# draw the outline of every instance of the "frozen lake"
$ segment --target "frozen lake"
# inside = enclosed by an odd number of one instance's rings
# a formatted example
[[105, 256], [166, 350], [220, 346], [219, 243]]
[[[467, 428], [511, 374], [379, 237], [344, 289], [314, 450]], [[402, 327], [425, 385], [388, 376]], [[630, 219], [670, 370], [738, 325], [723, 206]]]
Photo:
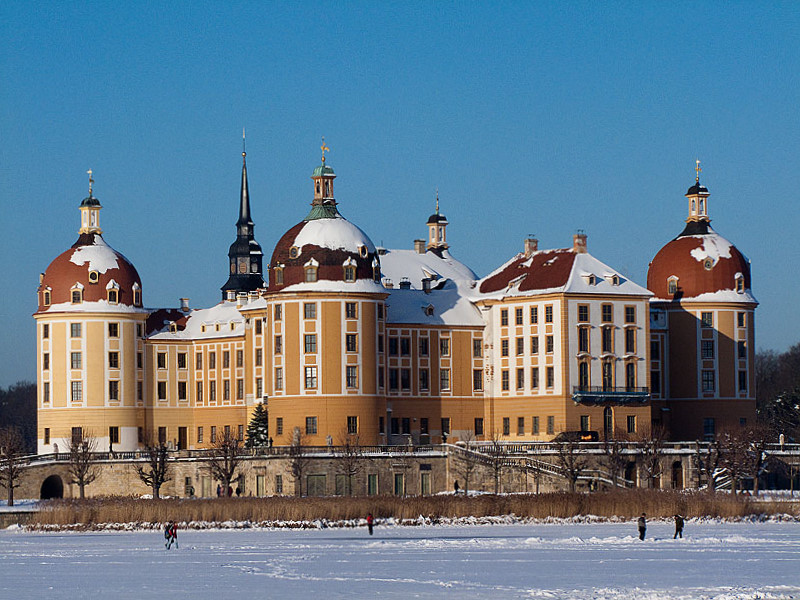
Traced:
[[653, 522], [648, 527], [648, 540], [639, 542], [634, 524], [555, 524], [479, 526], [377, 527], [373, 538], [363, 529], [196, 531], [179, 531], [179, 550], [165, 551], [161, 532], [105, 533], [27, 533], [17, 530], [0, 531], [0, 598], [187, 598], [245, 597], [250, 598], [446, 598], [683, 599], [741, 599], [800, 598], [800, 523], [687, 523], [684, 540], [672, 540], [672, 524]]

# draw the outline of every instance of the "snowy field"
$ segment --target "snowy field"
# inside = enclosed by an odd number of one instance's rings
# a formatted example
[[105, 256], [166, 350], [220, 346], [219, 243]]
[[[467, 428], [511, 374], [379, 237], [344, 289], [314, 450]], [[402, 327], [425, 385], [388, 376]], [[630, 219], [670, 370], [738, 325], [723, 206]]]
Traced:
[[800, 523], [698, 523], [689, 521], [683, 540], [673, 540], [670, 522], [650, 523], [646, 542], [638, 541], [633, 523], [397, 527], [377, 527], [373, 538], [364, 529], [179, 531], [180, 549], [167, 551], [160, 532], [78, 533], [26, 533], [19, 529], [0, 531], [0, 598], [5, 600], [35, 598], [215, 598], [219, 597], [272, 598], [481, 598], [646, 599], [707, 599], [726, 600], [800, 598]]

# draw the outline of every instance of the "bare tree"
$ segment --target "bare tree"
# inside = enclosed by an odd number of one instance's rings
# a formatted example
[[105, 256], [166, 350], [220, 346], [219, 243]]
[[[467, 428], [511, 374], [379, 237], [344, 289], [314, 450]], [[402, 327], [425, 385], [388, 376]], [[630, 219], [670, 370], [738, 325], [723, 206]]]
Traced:
[[144, 452], [147, 458], [145, 465], [136, 465], [136, 471], [141, 481], [152, 489], [153, 498], [160, 498], [160, 488], [166, 482], [171, 480], [171, 474], [170, 459], [168, 447], [164, 442], [154, 442], [151, 434], [144, 437]]
[[573, 493], [576, 491], [576, 485], [579, 478], [588, 467], [589, 463], [589, 456], [583, 452], [578, 442], [572, 441], [557, 442], [557, 460], [565, 475], [568, 480], [570, 492]]
[[208, 460], [208, 468], [213, 478], [221, 482], [223, 486], [224, 493], [228, 495], [228, 491], [231, 487], [231, 483], [236, 477], [238, 471], [244, 459], [242, 455], [242, 445], [240, 440], [229, 430], [225, 430], [212, 444], [210, 450]]
[[293, 476], [295, 483], [295, 491], [296, 495], [302, 497], [303, 493], [303, 486], [302, 482], [303, 476], [311, 460], [307, 453], [306, 448], [305, 437], [300, 428], [295, 426], [289, 446], [289, 461], [287, 467], [287, 471]]
[[463, 487], [465, 495], [469, 492], [470, 484], [474, 472], [481, 461], [481, 455], [475, 451], [473, 447], [475, 440], [474, 432], [470, 431], [463, 435], [461, 440], [464, 444], [464, 449], [456, 455], [453, 465], [455, 473], [463, 482]]
[[14, 489], [19, 487], [23, 473], [22, 468], [25, 462], [23, 458], [25, 454], [25, 442], [19, 428], [9, 426], [0, 429], [0, 486], [4, 487], [7, 491], [8, 506], [14, 506]]
[[758, 423], [745, 429], [745, 435], [748, 447], [746, 455], [745, 470], [745, 474], [753, 479], [753, 492], [755, 496], [759, 494], [759, 477], [766, 472], [767, 468], [770, 463], [767, 451], [767, 446], [775, 437], [775, 433], [772, 428], [765, 424]]
[[623, 452], [625, 447], [624, 443], [616, 438], [604, 440], [603, 449], [604, 452], [602, 462], [608, 471], [613, 486], [619, 485], [619, 479], [620, 475], [624, 470], [627, 463], [627, 459]]
[[352, 496], [352, 485], [353, 479], [363, 471], [364, 461], [363, 453], [358, 434], [350, 434], [345, 431], [340, 434], [339, 439], [339, 446], [336, 451], [337, 455], [336, 467], [338, 472], [346, 477], [347, 488], [346, 491], [347, 496]]
[[655, 426], [642, 430], [636, 438], [635, 442], [641, 458], [643, 470], [647, 478], [649, 488], [655, 487], [655, 481], [662, 475], [662, 459], [664, 444], [666, 440], [666, 432], [664, 428], [659, 426]]
[[720, 465], [726, 469], [728, 475], [731, 479], [731, 488], [734, 495], [738, 493], [741, 480], [747, 473], [749, 469], [749, 440], [745, 428], [732, 428], [734, 429], [724, 430], [717, 434], [720, 450]]
[[493, 431], [490, 436], [490, 444], [488, 447], [488, 453], [491, 459], [491, 466], [494, 482], [494, 494], [500, 493], [503, 472], [507, 458], [507, 450], [502, 442], [502, 438], [499, 432]]
[[95, 481], [101, 473], [97, 465], [96, 451], [97, 447], [97, 439], [93, 436], [91, 431], [87, 431], [82, 427], [75, 427], [72, 431], [72, 435], [67, 442], [68, 462], [67, 470], [70, 477], [70, 483], [79, 486], [79, 498], [85, 498], [85, 487]]
[[707, 491], [711, 493], [715, 492], [718, 479], [722, 470], [721, 465], [721, 451], [719, 441], [715, 439], [707, 444], [706, 450], [702, 450], [698, 441], [696, 455], [696, 462], [698, 477], [698, 489], [701, 485], [701, 479], [704, 477], [707, 483]]

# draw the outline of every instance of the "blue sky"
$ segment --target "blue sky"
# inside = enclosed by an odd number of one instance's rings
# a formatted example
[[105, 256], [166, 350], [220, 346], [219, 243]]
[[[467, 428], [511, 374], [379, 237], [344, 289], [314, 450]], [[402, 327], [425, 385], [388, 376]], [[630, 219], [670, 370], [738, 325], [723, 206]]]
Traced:
[[251, 199], [257, 237], [268, 256], [282, 233], [305, 216], [312, 197], [310, 173], [319, 162], [320, 139], [324, 134], [338, 178], [336, 192], [342, 213], [386, 247], [412, 248], [412, 239], [423, 236], [438, 186], [452, 252], [482, 276], [522, 249], [523, 238], [533, 232], [543, 248], [568, 246], [576, 229], [586, 229], [591, 254], [645, 285], [647, 265], [659, 248], [681, 231], [696, 157], [701, 159], [713, 226], [752, 260], [754, 292], [761, 303], [757, 313], [757, 347], [782, 350], [800, 340], [794, 300], [800, 296], [798, 178], [800, 159], [800, 3], [512, 3], [393, 2], [47, 3], [6, 1], [0, 4], [0, 197], [3, 219], [0, 313], [5, 325], [0, 342], [0, 386], [35, 377], [34, 320], [38, 274], [77, 238], [78, 205], [87, 192], [87, 168], [94, 170], [105, 240], [136, 264], [148, 306], [175, 306], [183, 295], [196, 307], [216, 303], [227, 276], [227, 248], [234, 238], [241, 162], [241, 129], [246, 126]]

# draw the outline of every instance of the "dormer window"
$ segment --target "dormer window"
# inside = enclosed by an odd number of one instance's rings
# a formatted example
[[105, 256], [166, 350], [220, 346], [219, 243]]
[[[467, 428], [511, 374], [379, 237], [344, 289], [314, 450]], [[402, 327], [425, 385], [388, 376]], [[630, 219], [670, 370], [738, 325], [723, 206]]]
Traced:
[[597, 279], [595, 275], [593, 274], [584, 274], [583, 277], [587, 285], [593, 286], [597, 284]]
[[434, 310], [435, 310], [433, 305], [429, 304], [423, 308], [424, 312], [426, 316], [430, 317], [434, 315]]
[[282, 266], [274, 267], [275, 283], [277, 285], [284, 285], [284, 270]]
[[290, 258], [296, 258], [298, 257], [300, 253], [300, 249], [296, 246], [292, 246], [289, 251], [289, 254]]
[[42, 299], [42, 304], [45, 306], [49, 306], [51, 303], [51, 291], [49, 288], [44, 291], [43, 290]]
[[90, 271], [88, 276], [89, 278], [89, 282], [93, 284], [96, 284], [99, 280], [99, 273], [95, 270], [91, 270], [93, 271]]
[[119, 294], [119, 285], [113, 280], [106, 286], [107, 292], [107, 298], [109, 303], [114, 304], [118, 304]]
[[620, 279], [618, 275], [615, 274], [610, 277], [610, 281], [613, 286], [619, 286], [620, 284]]
[[304, 265], [305, 277], [305, 282], [316, 282], [318, 278], [318, 269], [319, 263], [313, 258]]
[[141, 306], [142, 302], [141, 297], [141, 290], [138, 281], [132, 285], [133, 302], [134, 306]]
[[368, 254], [368, 249], [365, 245], [360, 245], [358, 248], [359, 257], [360, 255], [362, 258], [366, 258]]
[[356, 282], [356, 263], [351, 256], [343, 263], [344, 275], [344, 282]]
[[667, 283], [668, 289], [668, 293], [672, 295], [676, 294], [678, 291], [678, 277], [674, 276], [668, 277]]
[[735, 277], [735, 288], [737, 293], [744, 293], [745, 288], [743, 275], [741, 273], [737, 273]]
[[83, 286], [78, 282], [71, 290], [71, 303], [76, 304], [82, 303], [83, 299]]

